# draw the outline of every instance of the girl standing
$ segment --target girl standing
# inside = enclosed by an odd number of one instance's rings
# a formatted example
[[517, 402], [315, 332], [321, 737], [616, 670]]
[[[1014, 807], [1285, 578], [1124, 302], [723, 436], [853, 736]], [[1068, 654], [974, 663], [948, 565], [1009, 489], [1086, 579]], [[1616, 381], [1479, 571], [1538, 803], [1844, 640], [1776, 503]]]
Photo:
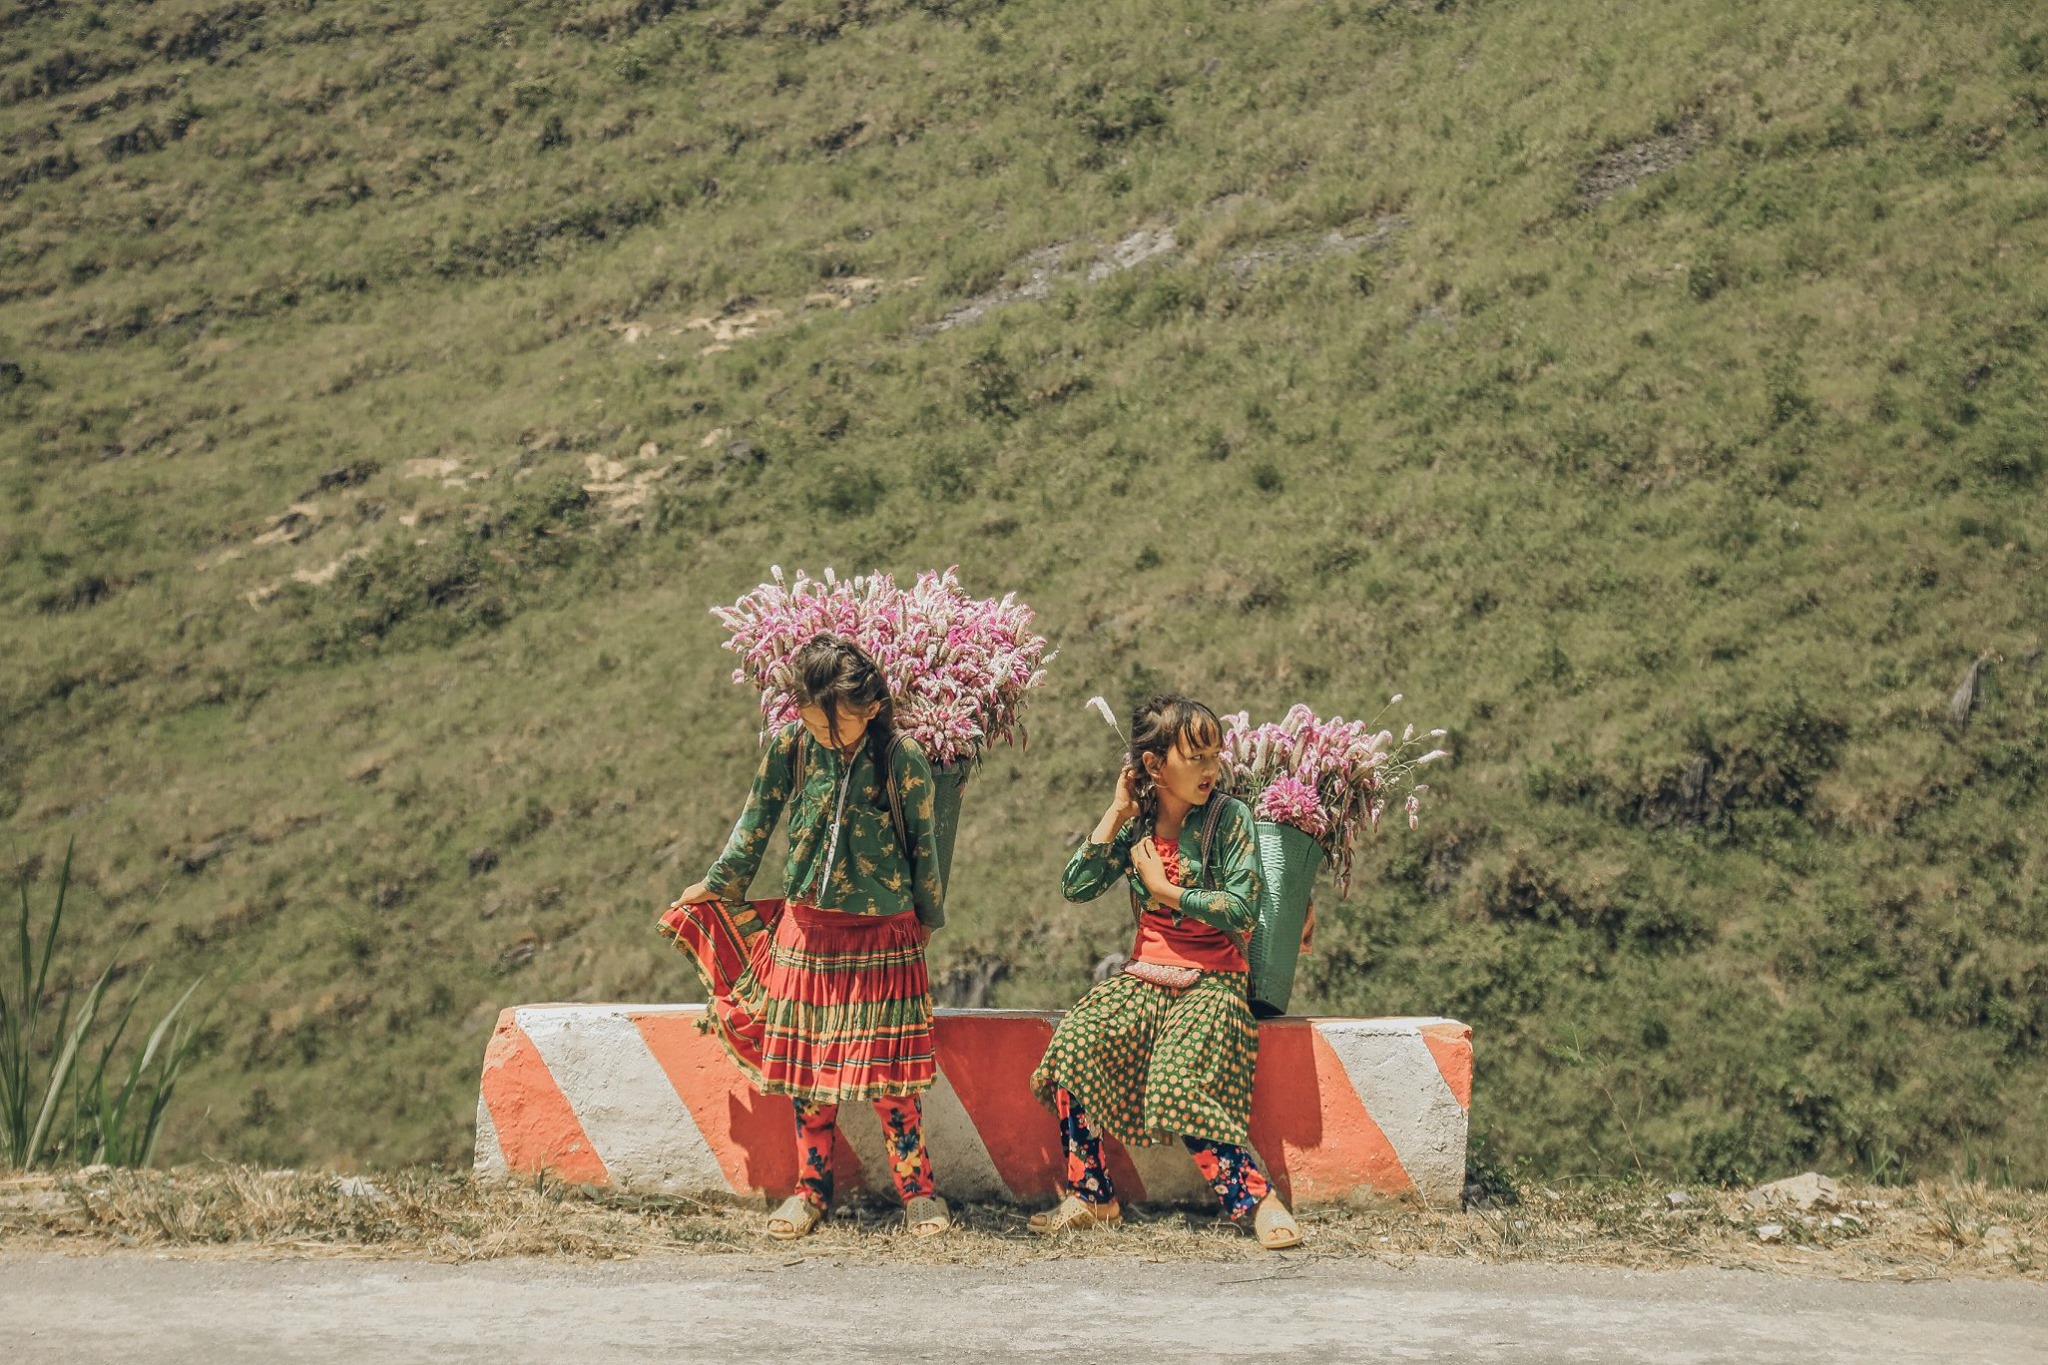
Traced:
[[[849, 640], [820, 634], [793, 661], [800, 720], [771, 737], [743, 811], [720, 857], [662, 918], [662, 928], [697, 964], [711, 999], [708, 1024], [759, 1091], [790, 1095], [795, 1109], [799, 1186], [768, 1220], [767, 1235], [784, 1241], [808, 1235], [826, 1213], [833, 1194], [832, 1159], [839, 1103], [871, 1100], [890, 1144], [891, 1172], [913, 1234], [931, 1237], [950, 1227], [949, 1210], [936, 1191], [922, 1128], [921, 1095], [934, 1083], [933, 1013], [924, 949], [931, 928], [943, 923], [931, 766], [914, 742], [896, 735], [887, 683], [869, 655]], [[746, 903], [745, 894], [784, 807], [790, 812], [786, 902]]]
[[1261, 1244], [1273, 1250], [1299, 1244], [1301, 1232], [1251, 1154], [1248, 1128], [1258, 1035], [1248, 1000], [1247, 944], [1256, 920], [1259, 872], [1252, 816], [1246, 805], [1217, 791], [1223, 730], [1211, 709], [1181, 695], [1156, 696], [1138, 707], [1132, 719], [1129, 756], [1111, 804], [1064, 872], [1063, 891], [1069, 901], [1090, 901], [1119, 883], [1128, 884], [1139, 920], [1136, 941], [1124, 971], [1097, 985], [1063, 1020], [1031, 1081], [1035, 1095], [1057, 1116], [1067, 1154], [1068, 1195], [1054, 1209], [1029, 1220], [1032, 1232], [1118, 1225], [1122, 1211], [1100, 1151], [1103, 1134], [1133, 1145], [1180, 1137], [1218, 1198], [1227, 1221], [1252, 1225]]

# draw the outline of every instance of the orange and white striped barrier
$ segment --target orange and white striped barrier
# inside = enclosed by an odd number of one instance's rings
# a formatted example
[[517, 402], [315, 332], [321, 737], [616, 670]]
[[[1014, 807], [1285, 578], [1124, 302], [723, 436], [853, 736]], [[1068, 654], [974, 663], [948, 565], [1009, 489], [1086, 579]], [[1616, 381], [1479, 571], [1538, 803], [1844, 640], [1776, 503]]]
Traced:
[[[754, 1092], [714, 1037], [699, 1031], [702, 1005], [550, 1005], [504, 1009], [485, 1056], [474, 1161], [480, 1175], [551, 1173], [564, 1180], [644, 1192], [778, 1201], [794, 1188], [797, 1173], [790, 1101]], [[1434, 1204], [1456, 1203], [1462, 1193], [1472, 1070], [1471, 1029], [1442, 1018], [1341, 1019], [1289, 1017], [1262, 1022], [1251, 1126], [1254, 1147], [1285, 1197], [1297, 1204], [1329, 1203], [1366, 1193], [1418, 1196]], [[1028, 1081], [1060, 1016], [1049, 1012], [939, 1009], [935, 1023], [939, 1077], [924, 1103], [927, 1137], [942, 1191], [966, 1199], [1042, 1202], [1054, 1195], [1065, 1167], [1056, 1125], [1029, 1092]], [[1126, 1149], [1111, 1140], [1104, 1145], [1112, 1174], [1129, 1199], [1198, 1203], [1210, 1197], [1178, 1143]], [[843, 1104], [834, 1170], [841, 1189], [889, 1186], [882, 1134], [868, 1104]]]

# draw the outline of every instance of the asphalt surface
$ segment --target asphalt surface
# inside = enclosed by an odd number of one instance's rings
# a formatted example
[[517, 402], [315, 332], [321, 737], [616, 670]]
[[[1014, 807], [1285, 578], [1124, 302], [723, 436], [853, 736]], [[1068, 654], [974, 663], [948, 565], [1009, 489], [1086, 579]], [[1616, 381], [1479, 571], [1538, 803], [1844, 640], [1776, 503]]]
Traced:
[[504, 1260], [465, 1265], [383, 1261], [174, 1259], [138, 1253], [90, 1256], [0, 1255], [0, 1358], [14, 1365], [96, 1362], [177, 1365], [554, 1362], [944, 1361], [951, 1365], [1035, 1358], [1065, 1362], [1227, 1361], [1800, 1362], [2048, 1362], [2048, 1284], [2007, 1282], [1843, 1283], [1734, 1271], [1643, 1272], [1420, 1260], [1403, 1267], [1358, 1260], [1277, 1259], [1270, 1265], [1087, 1260], [973, 1266], [855, 1265], [793, 1253], [785, 1257], [653, 1258], [628, 1261]]

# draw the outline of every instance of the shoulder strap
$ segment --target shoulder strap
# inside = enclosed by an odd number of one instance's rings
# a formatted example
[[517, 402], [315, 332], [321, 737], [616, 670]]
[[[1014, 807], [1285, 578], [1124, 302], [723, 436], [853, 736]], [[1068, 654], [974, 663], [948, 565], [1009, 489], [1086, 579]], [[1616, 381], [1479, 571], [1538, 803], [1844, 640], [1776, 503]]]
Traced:
[[1210, 802], [1203, 830], [1201, 846], [1201, 870], [1198, 883], [1201, 889], [1214, 889], [1212, 852], [1216, 830], [1220, 819], [1223, 806], [1230, 798], [1218, 792]]
[[[1220, 821], [1225, 804], [1235, 799], [1219, 793], [1209, 802], [1211, 809], [1204, 829], [1201, 882], [1204, 889], [1214, 889], [1215, 881], [1211, 852], [1216, 828]], [[1229, 931], [1224, 931], [1232, 944], [1249, 965], [1250, 957], [1250, 936]]]

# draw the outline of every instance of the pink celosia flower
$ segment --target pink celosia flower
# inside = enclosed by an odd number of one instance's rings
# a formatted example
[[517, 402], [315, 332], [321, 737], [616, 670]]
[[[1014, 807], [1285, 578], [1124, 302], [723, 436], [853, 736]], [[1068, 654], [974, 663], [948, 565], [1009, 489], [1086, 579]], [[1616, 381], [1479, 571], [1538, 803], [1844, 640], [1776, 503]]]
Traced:
[[769, 582], [713, 613], [731, 633], [724, 645], [741, 658], [732, 679], [759, 692], [764, 719], [771, 728], [796, 717], [789, 660], [814, 636], [827, 631], [852, 639], [872, 655], [890, 687], [898, 728], [919, 742], [936, 765], [972, 759], [994, 742], [1022, 740], [1025, 734], [1019, 714], [1026, 694], [1043, 683], [1048, 641], [1028, 629], [1033, 614], [1011, 594], [999, 600], [971, 598], [959, 584], [955, 569], [920, 574], [913, 588], [900, 589], [889, 575], [877, 573], [842, 581], [829, 567], [822, 583], [799, 571], [792, 583], [774, 565]]
[[1292, 775], [1285, 775], [1277, 778], [1259, 794], [1253, 810], [1259, 819], [1293, 826], [1314, 837], [1320, 838], [1327, 833], [1329, 820], [1313, 786]]
[[[1443, 749], [1415, 755], [1423, 740], [1443, 737], [1442, 729], [1418, 737], [1415, 726], [1406, 726], [1398, 744], [1391, 730], [1373, 728], [1372, 722], [1318, 718], [1306, 705], [1291, 706], [1280, 722], [1252, 726], [1248, 712], [1224, 717], [1223, 782], [1225, 790], [1251, 803], [1258, 818], [1293, 825], [1316, 838], [1330, 860], [1340, 895], [1348, 890], [1355, 837], [1361, 828], [1377, 830], [1390, 795], [1407, 790], [1406, 809], [1411, 829], [1419, 823], [1421, 786], [1413, 784], [1419, 768], [1449, 756]], [[1389, 707], [1403, 699], [1396, 693]]]

